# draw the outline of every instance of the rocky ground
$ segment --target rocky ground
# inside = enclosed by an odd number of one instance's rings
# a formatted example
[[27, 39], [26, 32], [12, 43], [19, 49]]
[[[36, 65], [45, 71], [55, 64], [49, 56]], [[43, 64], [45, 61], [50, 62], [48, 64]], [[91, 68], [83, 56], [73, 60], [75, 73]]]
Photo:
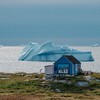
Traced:
[[60, 77], [59, 77], [53, 81], [46, 81], [43, 79], [44, 75], [45, 74], [35, 74], [17, 73], [13, 74], [5, 73], [0, 73], [0, 100], [99, 100], [100, 96], [100, 74], [98, 73], [93, 73], [92, 75], [88, 76], [82, 76], [66, 77], [63, 79]]

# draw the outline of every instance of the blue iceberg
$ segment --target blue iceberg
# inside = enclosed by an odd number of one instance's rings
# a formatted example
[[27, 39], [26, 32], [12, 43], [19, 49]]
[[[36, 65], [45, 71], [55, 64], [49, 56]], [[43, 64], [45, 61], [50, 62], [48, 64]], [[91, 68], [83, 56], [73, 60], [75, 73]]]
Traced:
[[20, 61], [46, 61], [53, 62], [57, 60], [63, 55], [71, 55], [75, 56], [78, 60], [83, 61], [94, 61], [93, 57], [92, 56], [91, 52], [84, 52], [69, 48], [70, 47], [65, 45], [61, 46], [58, 46], [51, 43], [53, 42], [45, 42], [44, 44], [40, 45], [37, 43], [31, 43], [33, 42], [30, 43], [23, 49], [19, 58]]

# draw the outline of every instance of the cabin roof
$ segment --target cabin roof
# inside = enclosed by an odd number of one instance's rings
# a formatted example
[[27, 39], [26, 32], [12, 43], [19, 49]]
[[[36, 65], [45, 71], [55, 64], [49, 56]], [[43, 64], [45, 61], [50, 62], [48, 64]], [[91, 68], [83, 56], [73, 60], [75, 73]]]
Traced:
[[55, 65], [47, 65], [44, 67], [53, 67]]
[[69, 60], [74, 64], [81, 64], [81, 62], [77, 60], [74, 56], [70, 55], [65, 55], [62, 57], [64, 57]]

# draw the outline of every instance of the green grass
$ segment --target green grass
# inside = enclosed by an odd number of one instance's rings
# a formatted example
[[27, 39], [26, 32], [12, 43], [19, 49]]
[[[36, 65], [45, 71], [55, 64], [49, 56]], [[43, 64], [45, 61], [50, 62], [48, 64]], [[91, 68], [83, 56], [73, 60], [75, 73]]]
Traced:
[[5, 78], [9, 78], [7, 79], [2, 79], [2, 77], [6, 76], [4, 74], [0, 75], [1, 76], [0, 83], [0, 93], [4, 93], [2, 92], [7, 93], [5, 92], [9, 93], [12, 92], [15, 93], [19, 93], [17, 92], [21, 93], [25, 93], [38, 92], [43, 92], [41, 91], [45, 92], [45, 88], [44, 90], [43, 87], [41, 83], [42, 83], [41, 76], [43, 75], [38, 76], [37, 75], [35, 79], [35, 74], [22, 74], [16, 73], [18, 74], [12, 74], [9, 76]]
[[[9, 94], [7, 93], [12, 94], [30, 94], [43, 93], [49, 95], [47, 96], [51, 96], [54, 93], [58, 93], [57, 89], [60, 90], [61, 93], [71, 93], [78, 94], [76, 93], [81, 94], [87, 94], [100, 95], [100, 82], [93, 81], [93, 82], [88, 85], [90, 86], [85, 87], [81, 87], [75, 86], [75, 82], [80, 81], [85, 81], [84, 77], [82, 76], [66, 77], [66, 80], [68, 80], [72, 82], [72, 84], [68, 85], [67, 83], [53, 82], [47, 82], [42, 79], [44, 75], [45, 74], [31, 74], [33, 73], [29, 74], [24, 73], [8, 74], [0, 73], [0, 94]], [[6, 78], [4, 79], [1, 78]]]
[[91, 76], [97, 79], [100, 79], [100, 73], [95, 73], [91, 74]]

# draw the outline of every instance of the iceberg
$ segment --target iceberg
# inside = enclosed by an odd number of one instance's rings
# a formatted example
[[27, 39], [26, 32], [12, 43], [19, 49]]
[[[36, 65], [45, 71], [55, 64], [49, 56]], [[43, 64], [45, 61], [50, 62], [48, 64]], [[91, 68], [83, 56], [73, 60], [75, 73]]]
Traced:
[[23, 49], [19, 58], [20, 61], [42, 61], [49, 62], [53, 62], [57, 60], [63, 55], [72, 55], [76, 57], [79, 61], [94, 61], [93, 56], [92, 58], [92, 54], [91, 52], [87, 52], [79, 51], [75, 49], [73, 49], [66, 45], [60, 46], [52, 44], [52, 42], [46, 42], [41, 45], [37, 43], [32, 43], [32, 42], [30, 43]]
[[91, 46], [93, 47], [99, 47], [99, 44], [95, 44], [93, 45]]

